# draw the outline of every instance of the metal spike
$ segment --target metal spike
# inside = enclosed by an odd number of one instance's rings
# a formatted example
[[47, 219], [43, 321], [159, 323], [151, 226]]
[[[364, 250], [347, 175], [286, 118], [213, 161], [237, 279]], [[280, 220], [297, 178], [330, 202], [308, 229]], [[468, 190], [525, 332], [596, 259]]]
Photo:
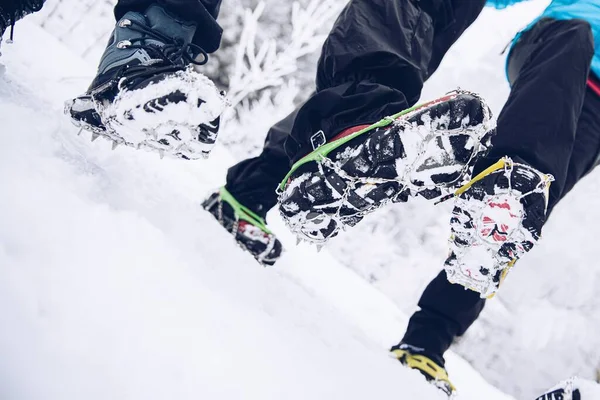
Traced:
[[81, 135], [81, 134], [84, 130], [83, 126], [82, 128], [80, 128], [77, 134], [77, 136]]
[[96, 133], [92, 133], [91, 138], [91, 142], [94, 142], [100, 135]]
[[117, 141], [113, 141], [112, 144], [112, 150], [115, 150], [118, 146], [119, 145]]
[[165, 151], [161, 149], [162, 150], [158, 150], [160, 158], [161, 159], [163, 159], [165, 155]]
[[302, 239], [299, 237], [297, 237], [296, 240], [296, 246], [297, 246], [302, 243]]
[[323, 244], [317, 244], [316, 247], [318, 253], [321, 252], [321, 251], [325, 245]]
[[139, 150], [140, 150], [142, 144], [140, 143], [142, 142], [136, 144], [136, 149]]

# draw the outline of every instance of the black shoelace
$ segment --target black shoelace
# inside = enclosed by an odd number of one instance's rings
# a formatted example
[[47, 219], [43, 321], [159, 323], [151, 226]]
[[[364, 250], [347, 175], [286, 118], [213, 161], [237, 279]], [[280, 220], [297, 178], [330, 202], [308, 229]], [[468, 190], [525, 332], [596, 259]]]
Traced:
[[[168, 65], [157, 66], [153, 68], [148, 68], [149, 66], [140, 67], [136, 66], [127, 68], [127, 75], [128, 80], [164, 72], [180, 70], [187, 64], [203, 65], [207, 63], [208, 59], [208, 53], [201, 47], [192, 43], [184, 43], [183, 39], [170, 37], [148, 27], [136, 21], [129, 20], [130, 24], [125, 27], [146, 35], [143, 37], [130, 39], [126, 48], [135, 49], [143, 49], [156, 55]], [[149, 38], [154, 39], [162, 43], [162, 46], [145, 43]], [[199, 55], [202, 55], [202, 59], [198, 62], [192, 55], [194, 52]]]
[[[142, 33], [148, 36], [148, 37], [136, 38], [130, 40], [129, 48], [137, 48], [152, 51], [156, 53], [166, 62], [173, 64], [180, 64], [180, 60], [197, 65], [205, 65], [208, 59], [208, 54], [199, 46], [192, 43], [185, 43], [182, 39], [170, 37], [159, 32], [151, 29], [136, 21], [130, 20], [129, 29]], [[150, 37], [164, 43], [163, 47], [144, 43]], [[192, 54], [194, 52], [203, 56], [202, 61], [196, 61]], [[138, 42], [141, 44], [133, 44]]]

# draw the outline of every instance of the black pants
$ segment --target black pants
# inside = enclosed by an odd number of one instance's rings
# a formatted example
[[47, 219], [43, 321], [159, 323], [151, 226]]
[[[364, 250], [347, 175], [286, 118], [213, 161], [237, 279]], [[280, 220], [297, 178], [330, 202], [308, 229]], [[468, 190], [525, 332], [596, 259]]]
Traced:
[[268, 132], [263, 153], [258, 157], [243, 161], [229, 170], [226, 188], [242, 203], [262, 216], [277, 203], [275, 188], [289, 170], [290, 163], [311, 151], [310, 137], [321, 129], [329, 139], [347, 127], [375, 122], [412, 105], [418, 100], [424, 82], [437, 68], [448, 49], [477, 17], [485, 4], [485, 0], [351, 0], [336, 22], [323, 47], [317, 70], [316, 92], [302, 105]]
[[168, 12], [184, 20], [196, 22], [198, 26], [193, 42], [209, 53], [216, 51], [219, 47], [222, 34], [222, 29], [216, 21], [220, 8], [221, 0], [119, 0], [115, 8], [115, 16], [118, 21], [128, 11], [143, 12], [149, 5], [157, 3], [162, 5]]
[[[489, 156], [478, 167], [482, 169], [506, 155], [526, 162], [544, 172], [554, 174], [556, 181], [551, 184], [549, 204], [550, 211], [579, 180], [597, 165], [600, 152], [600, 97], [586, 86], [591, 60], [594, 53], [594, 44], [590, 27], [586, 22], [578, 20], [560, 21], [544, 18], [522, 36], [509, 55], [508, 71], [512, 89], [506, 104], [498, 118], [498, 133], [493, 142], [494, 146]], [[403, 341], [426, 349], [433, 357], [440, 358], [450, 346], [455, 337], [462, 335], [477, 318], [485, 303], [475, 292], [466, 291], [460, 286], [450, 284], [446, 279], [445, 272], [441, 272], [426, 288], [419, 302], [420, 310], [412, 316]]]
[[480, 13], [486, 1], [482, 0], [351, 0], [339, 16], [323, 46], [317, 69], [316, 91], [299, 110], [288, 139], [285, 143], [286, 153], [293, 163], [312, 150], [310, 137], [321, 130], [328, 140], [346, 128], [360, 124], [370, 124], [411, 106], [419, 99], [423, 83], [436, 69], [449, 48]]
[[39, 11], [43, 6], [46, 0], [0, 0], [0, 39], [7, 28], [15, 24], [17, 21], [30, 14]]
[[[510, 54], [508, 69], [511, 86], [511, 93], [498, 118], [498, 135], [492, 140], [493, 147], [488, 157], [492, 162], [505, 155], [520, 159], [542, 171], [554, 175], [555, 181], [551, 184], [549, 206], [550, 210], [574, 186], [577, 181], [595, 166], [598, 152], [600, 135], [597, 124], [600, 120], [597, 96], [586, 85], [594, 52], [594, 41], [590, 25], [582, 20], [571, 20], [561, 21], [545, 18], [523, 35]], [[480, 167], [486, 167], [485, 162]]]

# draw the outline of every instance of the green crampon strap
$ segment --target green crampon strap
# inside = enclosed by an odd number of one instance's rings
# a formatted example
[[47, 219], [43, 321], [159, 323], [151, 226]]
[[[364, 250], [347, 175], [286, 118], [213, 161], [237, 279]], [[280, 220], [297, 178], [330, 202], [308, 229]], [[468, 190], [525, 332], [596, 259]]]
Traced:
[[265, 222], [263, 218], [262, 218], [252, 211], [238, 202], [226, 189], [225, 187], [221, 187], [219, 191], [220, 196], [222, 200], [231, 206], [237, 218], [241, 220], [244, 220], [259, 228], [264, 232], [268, 234], [273, 234], [267, 227]]
[[359, 136], [374, 129], [387, 126], [393, 123], [397, 119], [404, 115], [423, 107], [431, 105], [442, 99], [447, 98], [447, 96], [442, 98], [413, 106], [393, 115], [386, 117], [379, 121], [363, 129], [332, 142], [324, 144], [296, 162], [282, 181], [278, 187], [278, 190], [283, 191], [288, 180], [293, 173], [304, 164], [313, 161], [318, 162], [326, 158], [329, 153], [337, 148]]

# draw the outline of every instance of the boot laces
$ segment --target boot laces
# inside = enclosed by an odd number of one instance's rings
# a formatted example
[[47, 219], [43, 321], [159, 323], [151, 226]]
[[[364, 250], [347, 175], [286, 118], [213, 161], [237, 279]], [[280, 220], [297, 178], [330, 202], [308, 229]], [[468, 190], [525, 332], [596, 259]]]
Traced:
[[[189, 63], [197, 65], [204, 65], [208, 60], [208, 55], [202, 47], [192, 43], [184, 43], [183, 39], [170, 37], [162, 33], [152, 29], [134, 20], [123, 20], [120, 25], [147, 36], [136, 38], [126, 41], [123, 47], [137, 49], [143, 49], [156, 54], [165, 62], [174, 65], [179, 65], [183, 63]], [[145, 43], [150, 38], [163, 42], [163, 46]], [[202, 55], [202, 59], [198, 62], [192, 55], [194, 52]]]

